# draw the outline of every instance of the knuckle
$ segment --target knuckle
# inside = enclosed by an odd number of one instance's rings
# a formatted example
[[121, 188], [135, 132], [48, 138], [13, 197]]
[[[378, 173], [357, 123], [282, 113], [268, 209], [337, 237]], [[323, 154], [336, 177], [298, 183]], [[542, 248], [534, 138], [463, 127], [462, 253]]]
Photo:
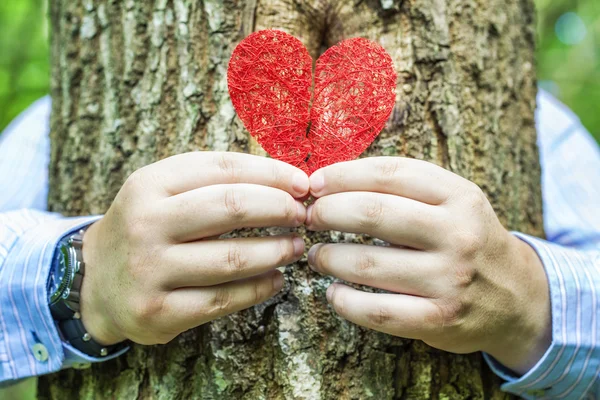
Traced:
[[158, 316], [162, 314], [164, 307], [164, 297], [160, 295], [154, 295], [152, 296], [142, 296], [135, 300], [130, 301], [131, 307], [131, 315], [137, 326], [144, 327], [151, 326], [158, 317]]
[[296, 220], [298, 212], [296, 204], [296, 201], [291, 196], [287, 195], [285, 195], [284, 203], [283, 208], [283, 215], [286, 220], [287, 221], [291, 221]]
[[120, 227], [121, 231], [130, 242], [137, 243], [144, 241], [149, 237], [149, 233], [157, 226], [156, 221], [160, 219], [161, 212], [154, 205], [154, 203], [138, 201], [127, 198], [124, 202], [120, 201], [118, 206], [108, 211], [121, 222]]
[[335, 290], [332, 296], [331, 303], [334, 309], [339, 315], [344, 316], [346, 315], [346, 311], [344, 297], [343, 295], [339, 293], [340, 291], [339, 290]]
[[456, 265], [453, 271], [453, 280], [458, 288], [463, 290], [473, 285], [473, 284], [477, 278], [478, 274], [476, 269], [472, 268], [462, 265]]
[[231, 243], [228, 250], [227, 257], [227, 266], [229, 270], [232, 275], [236, 275], [241, 272], [247, 269], [249, 263], [248, 259], [238, 244]]
[[238, 160], [236, 160], [234, 156], [226, 152], [224, 152], [217, 155], [217, 165], [222, 175], [232, 182], [240, 182], [241, 169]]
[[360, 206], [359, 219], [358, 223], [361, 228], [369, 230], [374, 230], [380, 227], [384, 219], [385, 209], [383, 204], [380, 199], [374, 198], [369, 198], [360, 202]]
[[464, 310], [463, 303], [459, 301], [448, 301], [439, 300], [432, 302], [435, 306], [435, 312], [426, 317], [428, 325], [434, 326], [432, 331], [439, 335], [443, 334], [450, 329], [457, 328], [461, 321]]
[[136, 170], [130, 174], [123, 185], [123, 190], [129, 194], [138, 192], [143, 186], [143, 182], [145, 181], [144, 175], [146, 170], [144, 166], [141, 168]]
[[149, 188], [151, 188], [155, 191], [164, 189], [160, 183], [160, 180], [156, 173], [156, 168], [152, 168], [152, 164], [140, 168], [131, 173], [125, 182], [123, 186], [125, 192], [129, 198], [141, 195], [147, 195]]
[[331, 245], [327, 244], [322, 244], [317, 250], [315, 254], [315, 263], [317, 268], [323, 271], [327, 271], [329, 266], [330, 262], [329, 262], [331, 254], [330, 253]]
[[315, 225], [318, 226], [326, 224], [326, 220], [325, 205], [326, 205], [325, 201], [321, 199], [317, 199], [313, 205], [312, 209], [311, 220], [311, 225]]
[[335, 182], [336, 185], [341, 188], [347, 188], [347, 181], [348, 175], [346, 170], [339, 165], [333, 164], [332, 168], [327, 168], [323, 169], [323, 174], [324, 172], [326, 182]]
[[262, 302], [268, 295], [267, 291], [265, 289], [265, 285], [260, 282], [255, 282], [253, 285], [253, 297], [252, 304], [257, 304]]
[[376, 171], [375, 180], [378, 185], [388, 185], [392, 183], [396, 177], [397, 173], [400, 169], [400, 163], [399, 159], [395, 158], [387, 158], [379, 160], [376, 165]]
[[454, 246], [460, 259], [470, 259], [474, 257], [477, 253], [481, 247], [482, 242], [479, 236], [471, 232], [461, 231], [456, 231], [453, 238]]
[[244, 221], [247, 215], [247, 210], [244, 204], [242, 197], [239, 192], [232, 188], [228, 188], [225, 192], [224, 199], [224, 204], [227, 215], [229, 218], [235, 221]]
[[291, 239], [281, 239], [283, 240], [278, 240], [277, 244], [277, 248], [275, 258], [276, 265], [282, 265], [287, 264], [288, 260], [293, 259], [294, 252], [294, 248]]
[[441, 217], [447, 210], [443, 210], [434, 208], [433, 210], [429, 210], [425, 212], [419, 210], [419, 211], [407, 216], [407, 224], [411, 225], [415, 231], [424, 232], [435, 232], [443, 228], [441, 223], [440, 225], [440, 221], [445, 221]]
[[373, 273], [376, 266], [376, 261], [372, 254], [366, 251], [362, 251], [356, 259], [355, 272], [356, 270], [357, 275], [366, 278], [370, 277]]
[[378, 306], [368, 312], [366, 316], [368, 321], [374, 326], [379, 327], [387, 325], [393, 320], [393, 316], [389, 309], [383, 306]]
[[227, 313], [230, 308], [231, 308], [233, 301], [232, 295], [230, 291], [226, 289], [217, 289], [215, 294], [212, 298], [210, 306], [211, 310], [211, 314], [220, 314]]
[[483, 209], [485, 205], [488, 201], [484, 193], [479, 186], [472, 182], [469, 182], [469, 186], [467, 188], [463, 193], [463, 201], [469, 206], [473, 209]]
[[276, 187], [285, 187], [285, 185], [288, 180], [284, 174], [282, 170], [282, 167], [277, 162], [273, 162], [272, 164], [271, 162], [271, 177], [273, 182], [273, 186]]

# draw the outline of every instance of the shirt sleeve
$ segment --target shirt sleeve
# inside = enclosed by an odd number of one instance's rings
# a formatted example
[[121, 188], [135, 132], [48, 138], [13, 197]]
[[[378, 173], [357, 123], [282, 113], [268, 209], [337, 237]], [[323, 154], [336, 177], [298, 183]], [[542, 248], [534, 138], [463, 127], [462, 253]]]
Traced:
[[45, 212], [47, 208], [49, 147], [49, 118], [51, 102], [49, 97], [44, 97], [36, 102], [12, 122], [0, 135], [0, 234], [0, 387], [22, 378], [53, 372], [62, 368], [87, 366], [91, 362], [103, 361], [121, 355], [126, 349], [105, 358], [92, 358], [76, 350], [63, 341], [50, 314], [47, 295], [47, 284], [54, 251], [60, 239], [95, 221], [99, 217], [65, 218], [58, 214]]
[[528, 399], [574, 399], [597, 398], [600, 394], [600, 348], [599, 344], [600, 328], [600, 214], [600, 151], [595, 141], [571, 112], [547, 93], [541, 92], [538, 98], [539, 107], [537, 112], [538, 140], [542, 170], [542, 190], [544, 206], [544, 225], [548, 241], [518, 233], [513, 233], [536, 251], [542, 262], [549, 282], [552, 318], [552, 343], [543, 356], [533, 368], [522, 376], [517, 376], [488, 355], [483, 355], [492, 369], [507, 382], [502, 386], [504, 390]]
[[0, 383], [53, 372], [63, 368], [89, 362], [102, 361], [121, 355], [123, 351], [105, 358], [97, 359], [86, 356], [62, 341], [51, 315], [48, 303], [47, 282], [52, 258], [58, 242], [63, 237], [94, 222], [99, 217], [64, 218], [58, 214], [25, 209], [0, 213]]
[[488, 355], [484, 356], [494, 371], [506, 381], [502, 389], [527, 399], [547, 398], [552, 399], [581, 399], [598, 392], [598, 375], [600, 371], [600, 347], [598, 341], [600, 314], [600, 252], [577, 250], [518, 233], [513, 234], [530, 245], [538, 254], [543, 263], [549, 283], [552, 315], [552, 343], [544, 355], [532, 369], [522, 376], [517, 376]]
[[0, 135], [0, 193], [0, 212], [17, 209], [28, 208], [43, 210], [47, 210], [48, 178], [48, 167], [50, 155], [49, 128], [49, 122], [51, 106], [51, 99], [47, 96], [37, 101], [15, 119], [8, 126]]

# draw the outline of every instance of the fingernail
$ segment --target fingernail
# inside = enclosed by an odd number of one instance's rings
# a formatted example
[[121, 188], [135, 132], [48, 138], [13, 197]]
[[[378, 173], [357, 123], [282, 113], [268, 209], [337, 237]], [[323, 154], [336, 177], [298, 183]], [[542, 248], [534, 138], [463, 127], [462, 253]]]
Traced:
[[316, 195], [317, 194], [322, 190], [323, 190], [325, 184], [324, 181], [324, 174], [320, 171], [315, 171], [310, 177], [310, 189], [312, 193]]
[[337, 285], [335, 283], [331, 285], [327, 288], [326, 295], [327, 301], [331, 303], [333, 296], [334, 293]]
[[305, 225], [308, 226], [312, 225], [311, 224], [312, 216], [312, 212], [313, 206], [311, 203], [306, 209]]
[[297, 211], [297, 221], [299, 225], [303, 224], [305, 221], [307, 216], [307, 212], [306, 208], [302, 202], [298, 201], [296, 201]]
[[303, 173], [298, 172], [296, 173], [295, 173], [292, 179], [292, 187], [294, 190], [298, 195], [303, 195], [309, 192], [309, 181], [307, 175]]
[[304, 252], [305, 248], [305, 244], [304, 240], [300, 237], [297, 236], [293, 238], [294, 255], [299, 258]]
[[282, 289], [284, 280], [283, 274], [279, 272], [277, 272], [277, 274], [273, 279], [273, 288], [275, 292], [279, 292]]
[[311, 247], [308, 253], [308, 259], [309, 265], [311, 269], [316, 270], [316, 265], [315, 260], [318, 249], [323, 245], [320, 243]]

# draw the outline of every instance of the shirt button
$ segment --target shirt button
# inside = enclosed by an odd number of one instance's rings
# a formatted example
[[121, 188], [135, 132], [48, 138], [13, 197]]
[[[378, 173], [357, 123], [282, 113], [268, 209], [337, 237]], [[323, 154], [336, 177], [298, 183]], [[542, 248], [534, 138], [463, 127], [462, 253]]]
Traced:
[[31, 349], [33, 353], [36, 360], [40, 362], [45, 362], [49, 359], [49, 354], [47, 349], [44, 345], [40, 343], [37, 343], [33, 345]]

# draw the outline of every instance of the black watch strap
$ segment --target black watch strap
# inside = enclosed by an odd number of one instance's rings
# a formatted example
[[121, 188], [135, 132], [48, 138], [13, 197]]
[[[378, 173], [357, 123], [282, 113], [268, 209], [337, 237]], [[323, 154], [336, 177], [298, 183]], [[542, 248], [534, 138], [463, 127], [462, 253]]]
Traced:
[[76, 313], [73, 319], [59, 321], [59, 326], [65, 340], [69, 342], [73, 347], [92, 357], [104, 357], [126, 347], [126, 342], [122, 342], [111, 346], [106, 346], [96, 342], [86, 330], [80, 318], [79, 313]]

